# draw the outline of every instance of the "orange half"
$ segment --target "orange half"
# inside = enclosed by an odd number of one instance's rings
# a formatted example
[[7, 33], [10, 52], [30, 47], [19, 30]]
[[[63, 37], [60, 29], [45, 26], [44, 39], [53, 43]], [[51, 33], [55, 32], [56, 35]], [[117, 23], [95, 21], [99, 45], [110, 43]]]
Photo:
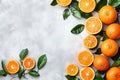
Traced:
[[73, 1], [71, 0], [56, 0], [57, 3], [61, 6], [66, 6], [71, 5], [69, 4]]

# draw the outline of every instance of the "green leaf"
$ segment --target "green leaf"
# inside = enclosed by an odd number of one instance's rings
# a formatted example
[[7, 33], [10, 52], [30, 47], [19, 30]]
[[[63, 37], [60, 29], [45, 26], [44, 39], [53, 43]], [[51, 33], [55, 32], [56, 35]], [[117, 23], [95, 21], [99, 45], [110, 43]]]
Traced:
[[52, 6], [56, 6], [57, 4], [56, 0], [53, 0], [50, 5]]
[[23, 74], [25, 71], [26, 70], [22, 69], [18, 72], [18, 77], [21, 78], [22, 78]]
[[107, 38], [106, 32], [104, 30], [103, 33], [103, 37], [102, 41], [106, 40]]
[[101, 54], [101, 48], [98, 48], [95, 53], [96, 54]]
[[32, 70], [28, 72], [28, 74], [34, 77], [39, 77], [40, 75], [37, 71], [33, 70]]
[[120, 60], [116, 60], [118, 61], [114, 61], [114, 63], [112, 64], [112, 68], [113, 66], [116, 67], [120, 66]]
[[67, 79], [68, 80], [80, 80], [78, 77], [74, 76], [65, 75], [65, 76]]
[[99, 11], [104, 5], [107, 5], [107, 0], [99, 0], [99, 1], [96, 5], [95, 11]]
[[109, 5], [113, 6], [114, 7], [118, 7], [116, 6], [120, 5], [120, 0], [109, 0]]
[[104, 80], [102, 77], [102, 75], [100, 73], [96, 72], [95, 75], [95, 79], [93, 80]]
[[3, 61], [1, 61], [2, 68], [6, 74], [8, 73], [6, 69], [5, 65]]
[[7, 75], [5, 71], [4, 70], [0, 70], [0, 76], [6, 76]]
[[83, 24], [79, 24], [75, 26], [71, 31], [71, 33], [76, 34], [80, 34], [84, 29], [84, 25]]
[[63, 19], [66, 20], [70, 15], [70, 13], [69, 9], [65, 9], [63, 13]]
[[78, 1], [74, 1], [71, 3], [71, 7], [75, 8], [76, 10], [80, 10], [78, 6]]
[[70, 9], [73, 16], [76, 18], [80, 19], [81, 17], [81, 15], [80, 10], [78, 10], [73, 7], [70, 8]]
[[28, 48], [24, 49], [21, 51], [19, 56], [22, 61], [28, 54], [28, 49], [26, 49]]
[[114, 60], [114, 61], [119, 59], [120, 55], [120, 46], [119, 49], [117, 53], [113, 58], [112, 56], [112, 60]]
[[116, 6], [115, 8], [119, 15], [120, 13], [120, 5]]
[[81, 11], [81, 16], [86, 19], [94, 15], [91, 14], [93, 13], [85, 13]]
[[39, 70], [44, 67], [47, 62], [47, 58], [45, 54], [41, 56], [40, 56], [37, 63], [37, 67]]

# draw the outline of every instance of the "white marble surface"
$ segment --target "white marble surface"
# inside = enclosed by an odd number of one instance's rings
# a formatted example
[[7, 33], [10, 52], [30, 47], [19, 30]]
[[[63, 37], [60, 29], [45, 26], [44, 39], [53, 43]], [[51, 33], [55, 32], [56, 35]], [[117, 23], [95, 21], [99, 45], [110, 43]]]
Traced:
[[[6, 61], [10, 59], [14, 59], [19, 60], [19, 53], [22, 49], [27, 48], [29, 49], [29, 56], [31, 56], [37, 60], [39, 56], [43, 54], [47, 54], [48, 61], [45, 67], [41, 70], [40, 71], [40, 75], [42, 75], [38, 78], [33, 78], [29, 76], [26, 77], [30, 78], [27, 80], [66, 80], [64, 76], [65, 76], [65, 68], [67, 64], [72, 63], [78, 64], [76, 59], [77, 53], [81, 50], [85, 49], [83, 46], [82, 42], [85, 34], [86, 35], [87, 35], [86, 31], [84, 31], [79, 35], [75, 35], [71, 34], [70, 30], [77, 24], [82, 23], [84, 23], [84, 19], [80, 20], [76, 19], [71, 16], [66, 20], [64, 21], [62, 17], [62, 15], [64, 8], [59, 6], [54, 7], [50, 6], [50, 4], [52, 0], [0, 0], [0, 56], [0, 61], [5, 60]], [[10, 80], [11, 76], [7, 76], [5, 77], [0, 77], [0, 80]], [[0, 68], [1, 70], [1, 65]], [[24, 80], [26, 79], [21, 79]]]

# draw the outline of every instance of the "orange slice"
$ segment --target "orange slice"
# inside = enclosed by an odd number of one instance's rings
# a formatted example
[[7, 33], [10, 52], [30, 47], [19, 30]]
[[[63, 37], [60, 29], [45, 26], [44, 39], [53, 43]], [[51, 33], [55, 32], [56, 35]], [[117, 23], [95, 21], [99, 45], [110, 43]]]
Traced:
[[86, 68], [82, 68], [80, 71], [80, 76], [81, 80], [93, 80], [95, 76], [95, 73], [93, 69], [89, 67], [84, 67]]
[[34, 68], [35, 64], [35, 60], [34, 59], [30, 57], [26, 57], [23, 61], [23, 65], [25, 69], [29, 70], [33, 68]]
[[11, 74], [14, 74], [18, 72], [20, 68], [20, 67], [19, 63], [15, 60], [12, 60], [8, 61], [8, 62], [6, 66], [7, 71]]
[[95, 0], [79, 0], [79, 6], [80, 10], [86, 13], [92, 12], [95, 8], [96, 4]]
[[78, 54], [77, 59], [78, 63], [82, 66], [90, 66], [93, 62], [94, 58], [93, 54], [89, 51], [87, 50], [83, 50], [85, 51], [82, 51]]
[[66, 67], [66, 71], [68, 75], [73, 76], [77, 75], [78, 71], [78, 66], [74, 64], [70, 64]]
[[85, 23], [85, 29], [86, 29], [88, 33], [92, 34], [96, 34], [100, 32], [102, 29], [102, 23], [100, 19], [96, 17], [91, 17], [87, 19]]
[[88, 48], [92, 48], [91, 49], [96, 47], [97, 45], [97, 38], [96, 37], [92, 35], [87, 35], [89, 36], [85, 37], [84, 42], [84, 46]]
[[71, 5], [69, 4], [73, 1], [71, 0], [56, 0], [57, 3], [61, 6], [66, 6]]

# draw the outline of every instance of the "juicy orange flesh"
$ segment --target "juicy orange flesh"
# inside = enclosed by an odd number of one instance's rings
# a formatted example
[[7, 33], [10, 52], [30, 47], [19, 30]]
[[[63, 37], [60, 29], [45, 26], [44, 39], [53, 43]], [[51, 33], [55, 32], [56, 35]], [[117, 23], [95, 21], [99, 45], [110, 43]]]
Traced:
[[81, 72], [81, 76], [84, 80], [88, 80], [93, 79], [94, 75], [94, 73], [91, 69], [87, 67], [88, 68], [83, 69]]
[[7, 67], [6, 67], [8, 72], [11, 73], [16, 73], [19, 69], [19, 64], [18, 63], [14, 61], [10, 61], [7, 65]]
[[66, 6], [70, 4], [71, 2], [71, 0], [57, 0], [57, 3], [62, 6]]
[[95, 36], [87, 36], [84, 40], [84, 45], [89, 48], [94, 48], [97, 44], [97, 40]]
[[68, 66], [67, 69], [67, 73], [71, 75], [76, 75], [78, 72], [78, 67], [75, 65], [72, 64]]
[[91, 64], [93, 60], [93, 55], [88, 51], [84, 51], [80, 53], [79, 52], [78, 59], [79, 63], [87, 66]]
[[35, 63], [33, 59], [29, 58], [27, 58], [24, 62], [24, 67], [30, 69], [28, 68], [33, 68]]
[[92, 33], [96, 33], [100, 32], [101, 26], [102, 26], [100, 20], [96, 18], [90, 18], [90, 19], [86, 21], [86, 27], [87, 31], [91, 32]]

